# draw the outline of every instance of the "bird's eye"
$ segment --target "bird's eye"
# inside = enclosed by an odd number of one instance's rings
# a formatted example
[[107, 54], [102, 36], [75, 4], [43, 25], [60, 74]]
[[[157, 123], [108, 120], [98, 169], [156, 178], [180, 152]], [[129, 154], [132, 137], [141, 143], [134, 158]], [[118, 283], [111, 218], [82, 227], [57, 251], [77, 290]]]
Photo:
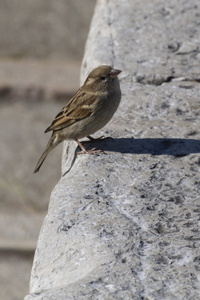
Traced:
[[101, 76], [101, 80], [104, 81], [106, 80], [106, 76]]

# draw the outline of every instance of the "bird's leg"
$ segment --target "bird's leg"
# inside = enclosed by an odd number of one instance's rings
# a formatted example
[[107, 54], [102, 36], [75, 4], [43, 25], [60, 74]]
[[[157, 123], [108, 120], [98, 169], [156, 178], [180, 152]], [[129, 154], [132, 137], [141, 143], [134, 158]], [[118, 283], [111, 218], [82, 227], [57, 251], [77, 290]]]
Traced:
[[78, 139], [75, 139], [75, 140], [81, 149], [83, 151], [80, 151], [76, 154], [80, 155], [78, 154], [91, 154], [104, 153], [104, 151], [96, 149], [97, 148], [94, 148], [90, 150], [86, 150], [85, 148]]
[[87, 151], [83, 145], [82, 146], [81, 141], [80, 143], [78, 139], [75, 139], [75, 140], [80, 148], [81, 148], [82, 151], [81, 151], [83, 154], [88, 152]]

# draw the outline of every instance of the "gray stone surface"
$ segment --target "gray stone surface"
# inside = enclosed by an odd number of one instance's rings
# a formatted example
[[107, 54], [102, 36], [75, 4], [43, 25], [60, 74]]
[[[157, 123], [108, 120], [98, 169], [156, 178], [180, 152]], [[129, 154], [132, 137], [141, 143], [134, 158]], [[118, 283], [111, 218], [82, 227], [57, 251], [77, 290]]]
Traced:
[[[124, 1], [116, 0], [112, 1], [98, 0], [94, 15], [83, 61], [81, 82], [92, 68], [102, 63], [111, 64], [124, 71], [120, 76], [122, 95], [122, 104], [111, 122], [96, 135], [104, 134], [113, 138], [96, 143], [95, 146], [102, 148], [107, 154], [91, 156], [77, 156], [74, 142], [64, 144], [63, 157], [63, 176], [52, 192], [48, 213], [44, 221], [39, 238], [32, 271], [29, 296], [25, 300], [39, 299], [148, 299], [191, 300], [200, 299], [200, 250], [199, 222], [200, 206], [199, 197], [200, 185], [200, 139], [199, 125], [200, 121], [199, 50], [199, 2], [195, 0], [189, 2], [183, 1]], [[92, 147], [91, 143], [85, 143], [86, 147]]]

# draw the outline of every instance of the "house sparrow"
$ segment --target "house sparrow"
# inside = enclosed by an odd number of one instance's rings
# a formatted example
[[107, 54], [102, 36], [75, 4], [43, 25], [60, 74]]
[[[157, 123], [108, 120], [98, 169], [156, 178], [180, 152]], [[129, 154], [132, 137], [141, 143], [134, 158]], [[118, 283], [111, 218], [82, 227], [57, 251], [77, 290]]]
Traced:
[[106, 125], [110, 120], [118, 108], [121, 98], [121, 92], [117, 75], [122, 72], [107, 65], [103, 65], [94, 69], [88, 76], [83, 85], [74, 96], [63, 108], [57, 115], [50, 126], [45, 131], [45, 132], [53, 131], [52, 135], [48, 143], [44, 152], [40, 158], [35, 168], [34, 173], [38, 172], [41, 166], [49, 152], [65, 139], [70, 140], [75, 140], [82, 150], [80, 153], [86, 153], [93, 154], [97, 152], [96, 149], [88, 150], [85, 149], [78, 139], [87, 137], [91, 140], [95, 140], [90, 135], [94, 133]]

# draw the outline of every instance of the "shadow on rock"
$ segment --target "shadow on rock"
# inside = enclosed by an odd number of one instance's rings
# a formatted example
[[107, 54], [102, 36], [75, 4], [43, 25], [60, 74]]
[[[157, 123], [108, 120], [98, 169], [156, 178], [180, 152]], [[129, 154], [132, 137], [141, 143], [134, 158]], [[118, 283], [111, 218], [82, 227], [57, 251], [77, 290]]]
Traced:
[[[96, 141], [92, 143], [93, 147], [98, 147], [96, 148], [101, 149], [106, 152], [107, 151], [135, 154], [140, 154], [163, 155], [170, 155], [179, 157], [187, 155], [191, 153], [200, 153], [200, 140], [188, 139], [164, 138], [146, 138], [142, 139], [126, 138], [113, 139], [111, 138], [107, 138], [100, 141]], [[91, 145], [91, 142], [83, 142], [83, 144], [89, 149]], [[87, 147], [87, 143], [89, 146]]]

